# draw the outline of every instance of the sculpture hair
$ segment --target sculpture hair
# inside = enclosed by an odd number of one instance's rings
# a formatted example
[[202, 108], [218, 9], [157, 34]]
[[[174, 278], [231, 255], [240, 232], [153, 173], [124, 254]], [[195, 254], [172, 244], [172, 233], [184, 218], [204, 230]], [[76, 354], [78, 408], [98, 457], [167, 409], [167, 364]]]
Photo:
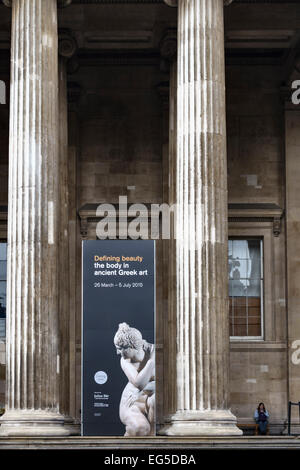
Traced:
[[144, 347], [145, 342], [142, 337], [140, 331], [135, 328], [130, 327], [127, 323], [119, 323], [119, 327], [117, 333], [115, 334], [114, 341], [115, 346], [123, 348], [127, 348], [140, 349]]

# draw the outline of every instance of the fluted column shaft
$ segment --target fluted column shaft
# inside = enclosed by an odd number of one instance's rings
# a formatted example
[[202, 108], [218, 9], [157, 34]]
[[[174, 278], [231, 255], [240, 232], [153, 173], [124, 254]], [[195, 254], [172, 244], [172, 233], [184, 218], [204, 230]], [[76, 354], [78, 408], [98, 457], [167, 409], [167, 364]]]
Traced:
[[67, 62], [64, 57], [59, 56], [58, 65], [59, 127], [59, 211], [59, 271], [58, 275], [59, 281], [59, 302], [61, 342], [60, 346], [61, 368], [61, 386], [60, 409], [62, 413], [70, 419], [70, 339], [69, 335], [70, 307], [69, 264], [69, 192], [68, 169], [68, 120], [67, 97], [67, 71], [66, 73]]
[[59, 374], [60, 370], [58, 304], [58, 246], [59, 188], [58, 99], [58, 65], [57, 0], [12, 0], [11, 84], [10, 105], [9, 194], [8, 221], [7, 340], [7, 398], [6, 409], [0, 434], [13, 435], [64, 435], [68, 433], [63, 426], [63, 420], [59, 412]]
[[171, 435], [241, 434], [235, 425], [236, 419], [228, 409], [229, 343], [227, 269], [227, 177], [226, 154], [225, 90], [223, 0], [178, 0], [177, 108], [176, 189], [177, 207], [176, 230], [176, 309], [173, 315], [176, 326], [176, 358], [173, 363], [176, 373], [175, 396], [172, 401], [174, 408], [168, 424], [161, 432]]
[[[176, 251], [176, 242], [174, 238], [174, 212], [170, 211], [171, 223], [171, 235], [168, 246], [168, 321], [165, 340], [169, 339], [167, 345], [168, 384], [172, 384], [174, 380], [174, 372], [176, 365], [175, 361], [176, 355], [176, 344], [170, 338], [176, 338], [176, 317], [174, 320], [174, 312], [176, 312], [176, 261], [174, 255]], [[169, 170], [169, 184], [168, 201], [170, 205], [176, 206], [176, 176], [177, 134], [176, 130], [177, 124], [177, 60], [174, 59], [170, 65], [169, 98], [169, 160], [168, 164]], [[165, 387], [165, 410], [169, 413], [176, 408], [176, 386], [174, 383], [172, 387]]]
[[227, 239], [227, 188], [224, 69], [223, 0], [180, 0], [178, 20], [178, 126], [177, 149], [178, 154], [177, 183], [178, 201], [179, 205], [177, 257], [178, 291], [179, 300], [178, 323], [179, 330], [178, 347], [181, 352], [178, 365], [181, 374], [177, 399], [177, 409], [221, 409], [227, 406], [227, 362], [225, 357], [228, 349], [223, 340], [224, 335], [228, 344], [228, 330], [226, 326], [227, 284], [226, 247]]

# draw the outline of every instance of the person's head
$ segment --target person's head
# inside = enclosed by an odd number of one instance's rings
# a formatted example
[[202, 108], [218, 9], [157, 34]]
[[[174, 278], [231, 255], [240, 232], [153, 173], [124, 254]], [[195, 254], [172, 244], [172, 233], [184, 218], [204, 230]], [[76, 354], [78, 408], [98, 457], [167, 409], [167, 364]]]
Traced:
[[125, 359], [133, 359], [141, 361], [144, 356], [144, 351], [143, 347], [144, 345], [144, 341], [141, 334], [139, 330], [131, 327], [126, 323], [120, 323], [117, 331], [114, 338], [114, 343], [117, 350], [117, 354], [119, 354]]
[[261, 402], [260, 404], [259, 402], [258, 409], [257, 407], [258, 412], [264, 412], [266, 411], [265, 406], [263, 402]]

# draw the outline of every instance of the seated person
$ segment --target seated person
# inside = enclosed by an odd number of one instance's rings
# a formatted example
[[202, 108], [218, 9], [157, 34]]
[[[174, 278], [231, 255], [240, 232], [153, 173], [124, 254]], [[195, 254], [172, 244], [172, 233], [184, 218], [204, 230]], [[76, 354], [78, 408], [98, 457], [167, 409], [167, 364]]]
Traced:
[[267, 431], [268, 422], [269, 418], [269, 414], [265, 407], [264, 403], [260, 402], [254, 414], [254, 419], [259, 426], [259, 434], [264, 435], [266, 435]]

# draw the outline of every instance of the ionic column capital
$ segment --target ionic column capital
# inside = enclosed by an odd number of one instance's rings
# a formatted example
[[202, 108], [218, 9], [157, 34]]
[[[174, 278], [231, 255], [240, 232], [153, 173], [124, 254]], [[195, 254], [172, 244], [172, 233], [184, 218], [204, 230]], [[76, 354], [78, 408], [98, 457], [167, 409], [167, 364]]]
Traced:
[[75, 53], [77, 49], [77, 43], [74, 37], [70, 34], [69, 30], [59, 30], [58, 35], [58, 52], [60, 56], [69, 59], [74, 56]]
[[177, 7], [178, 3], [178, 1], [176, 0], [164, 0], [165, 3], [169, 6], [173, 7]]
[[72, 3], [72, 0], [58, 0], [58, 7], [62, 7], [61, 8], [68, 6]]
[[164, 34], [161, 40], [159, 45], [161, 57], [171, 62], [177, 55], [177, 30], [173, 29], [168, 29]]
[[[72, 2], [72, 0], [57, 0], [58, 6], [59, 7], [65, 7], [71, 4]], [[14, 0], [3, 0], [4, 5], [8, 7], [11, 7], [12, 5], [12, 1]]]
[[[178, 5], [178, 0], [164, 0], [164, 1], [168, 6], [175, 7]], [[224, 6], [226, 6], [232, 3], [234, 1], [232, 0], [224, 0]]]

